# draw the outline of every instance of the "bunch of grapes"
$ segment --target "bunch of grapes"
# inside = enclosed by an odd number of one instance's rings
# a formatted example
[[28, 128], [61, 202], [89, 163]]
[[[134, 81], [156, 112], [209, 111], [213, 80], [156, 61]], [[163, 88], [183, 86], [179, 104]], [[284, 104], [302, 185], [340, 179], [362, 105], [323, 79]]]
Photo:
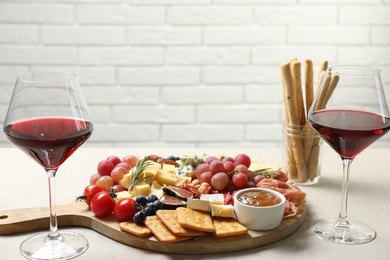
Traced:
[[106, 159], [100, 161], [97, 166], [97, 173], [93, 174], [90, 178], [90, 185], [97, 185], [102, 187], [107, 191], [111, 189], [115, 192], [127, 190], [118, 184], [123, 177], [123, 176], [129, 172], [137, 163], [138, 157], [134, 155], [128, 155], [121, 159], [116, 156], [110, 156]]
[[210, 184], [213, 189], [220, 191], [232, 191], [244, 188], [255, 187], [258, 181], [260, 181], [261, 175], [256, 176], [254, 172], [248, 169], [251, 164], [251, 160], [249, 156], [245, 154], [238, 154], [234, 159], [231, 157], [224, 157], [220, 159], [216, 157], [212, 156], [208, 157], [204, 163], [198, 165], [195, 169], [195, 174], [197, 178], [202, 183], [204, 182]]

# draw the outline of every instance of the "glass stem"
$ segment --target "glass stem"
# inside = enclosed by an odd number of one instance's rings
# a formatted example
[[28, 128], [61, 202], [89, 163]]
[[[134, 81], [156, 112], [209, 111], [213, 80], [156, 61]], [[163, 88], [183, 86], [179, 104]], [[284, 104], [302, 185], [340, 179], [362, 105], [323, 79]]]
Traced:
[[55, 239], [59, 237], [60, 235], [58, 231], [57, 219], [56, 210], [56, 199], [55, 184], [55, 180], [56, 170], [47, 170], [48, 181], [49, 185], [49, 193], [50, 213], [50, 229], [49, 236], [48, 234], [49, 239]]
[[349, 222], [347, 218], [347, 210], [348, 190], [349, 177], [350, 171], [350, 167], [353, 160], [344, 158], [342, 159], [343, 165], [343, 174], [342, 193], [342, 197], [340, 207], [340, 211], [337, 223], [336, 224], [340, 226], [349, 226]]

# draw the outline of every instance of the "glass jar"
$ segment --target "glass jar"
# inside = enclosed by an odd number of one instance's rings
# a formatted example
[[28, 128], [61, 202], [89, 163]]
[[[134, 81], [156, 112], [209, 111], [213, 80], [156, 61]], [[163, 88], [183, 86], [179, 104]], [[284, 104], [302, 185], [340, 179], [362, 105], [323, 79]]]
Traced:
[[311, 185], [317, 183], [320, 177], [321, 169], [321, 152], [322, 140], [319, 135], [315, 132], [311, 126], [308, 123], [304, 126], [288, 124], [283, 124], [282, 153], [283, 167], [290, 179], [295, 181], [299, 185]]

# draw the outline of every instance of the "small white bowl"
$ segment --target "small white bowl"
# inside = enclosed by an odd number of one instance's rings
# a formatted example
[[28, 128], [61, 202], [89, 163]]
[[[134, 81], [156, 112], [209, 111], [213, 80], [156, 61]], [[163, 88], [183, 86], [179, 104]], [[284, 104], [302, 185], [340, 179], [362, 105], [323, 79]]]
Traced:
[[[262, 188], [249, 188], [238, 191], [234, 196], [234, 207], [236, 215], [238, 221], [249, 229], [254, 230], [268, 230], [276, 228], [280, 225], [284, 214], [284, 210], [286, 201], [285, 197], [280, 193], [276, 191], [270, 189]], [[279, 204], [272, 206], [253, 206], [247, 205], [243, 203], [238, 200], [238, 196], [245, 192], [249, 192], [250, 191], [263, 191], [271, 193], [275, 195], [281, 199], [281, 202]]]

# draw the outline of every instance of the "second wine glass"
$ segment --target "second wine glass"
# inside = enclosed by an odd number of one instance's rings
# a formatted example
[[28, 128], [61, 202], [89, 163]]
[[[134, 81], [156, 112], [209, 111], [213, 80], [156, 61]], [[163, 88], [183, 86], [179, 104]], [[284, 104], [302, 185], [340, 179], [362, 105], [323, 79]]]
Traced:
[[342, 195], [339, 215], [336, 221], [319, 221], [313, 228], [314, 232], [324, 239], [329, 241], [346, 244], [359, 244], [371, 241], [377, 236], [375, 230], [365, 224], [358, 221], [350, 221], [347, 215], [348, 186], [350, 174], [350, 167], [354, 158], [366, 148], [387, 133], [390, 128], [390, 116], [380, 77], [380, 71], [374, 68], [353, 66], [336, 66], [328, 68], [322, 80], [317, 94], [309, 112], [308, 118], [310, 123], [323, 139], [327, 143], [340, 155], [343, 163], [343, 174]]

